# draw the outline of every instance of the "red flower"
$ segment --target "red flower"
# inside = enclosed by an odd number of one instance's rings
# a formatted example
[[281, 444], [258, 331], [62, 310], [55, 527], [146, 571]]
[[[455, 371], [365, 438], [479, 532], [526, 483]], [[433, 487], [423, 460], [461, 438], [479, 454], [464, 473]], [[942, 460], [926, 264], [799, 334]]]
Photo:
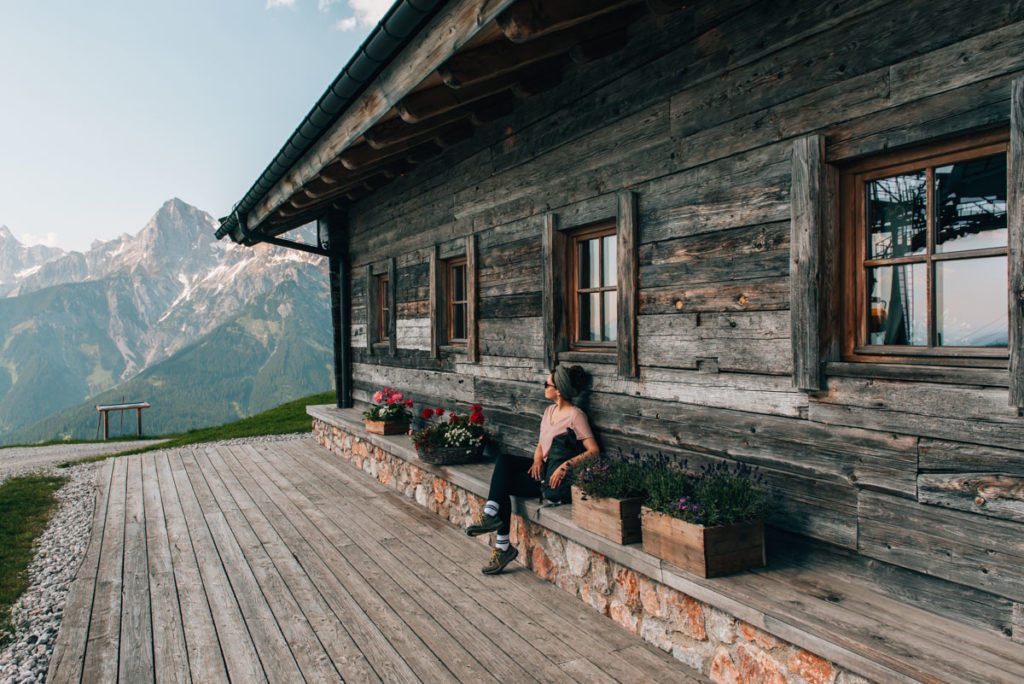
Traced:
[[482, 410], [482, 406], [479, 404], [476, 404], [472, 405], [471, 409], [474, 413], [483, 411]]
[[421, 413], [421, 417], [425, 420], [430, 419], [434, 414], [433, 410], [429, 408], [425, 408]]
[[434, 411], [438, 417], [442, 416], [445, 414], [445, 410], [442, 408], [438, 408]]
[[472, 424], [483, 425], [485, 421], [483, 414], [479, 412], [476, 412], [470, 415], [469, 422]]
[[387, 402], [389, 404], [394, 404], [395, 401], [393, 397], [388, 397]]
[[411, 400], [405, 400], [404, 402], [405, 406], [410, 407], [414, 406], [413, 405], [413, 401]]
[[449, 415], [449, 421], [452, 423], [458, 422], [459, 418], [456, 414], [452, 413], [450, 414]]

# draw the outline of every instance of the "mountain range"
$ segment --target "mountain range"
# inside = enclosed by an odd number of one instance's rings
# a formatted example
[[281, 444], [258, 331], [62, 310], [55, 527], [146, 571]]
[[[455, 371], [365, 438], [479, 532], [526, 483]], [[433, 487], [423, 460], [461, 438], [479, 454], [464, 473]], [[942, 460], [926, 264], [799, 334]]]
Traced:
[[146, 432], [169, 432], [218, 423], [255, 413], [288, 400], [330, 388], [331, 340], [326, 259], [265, 244], [250, 249], [214, 239], [215, 218], [177, 198], [167, 201], [138, 233], [95, 243], [85, 253], [21, 244], [6, 227], [0, 229], [0, 444], [96, 435], [96, 404], [146, 400], [153, 406], [142, 415]]

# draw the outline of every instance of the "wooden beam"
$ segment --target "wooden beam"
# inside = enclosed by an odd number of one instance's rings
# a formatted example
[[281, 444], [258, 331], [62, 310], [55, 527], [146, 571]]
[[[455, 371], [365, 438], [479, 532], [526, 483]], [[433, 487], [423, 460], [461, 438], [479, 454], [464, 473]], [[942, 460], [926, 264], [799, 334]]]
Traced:
[[440, 115], [415, 124], [408, 123], [399, 117], [395, 117], [373, 127], [364, 136], [367, 144], [374, 149], [384, 149], [424, 135], [460, 121], [467, 120], [477, 126], [493, 121], [511, 112], [514, 106], [515, 98], [509, 91], [503, 91], [466, 106], [457, 108]]
[[401, 119], [409, 123], [419, 123], [512, 88], [518, 77], [516, 73], [509, 73], [456, 90], [444, 85], [428, 88], [411, 94], [395, 105]]
[[1008, 195], [1009, 287], [1008, 296], [1009, 318], [1009, 404], [1024, 410], [1024, 76], [1013, 80], [1011, 91], [1011, 127], [1008, 166]]
[[429, 74], [435, 70], [515, 1], [513, 0], [489, 0], [483, 8], [479, 0], [454, 0], [438, 12], [403, 53], [389, 64], [366, 90], [309, 150], [271, 189], [248, 215], [247, 222], [250, 228], [260, 224], [292, 195], [356, 140]]
[[520, 0], [499, 15], [496, 21], [508, 39], [516, 43], [534, 40], [542, 36], [569, 28], [592, 18], [625, 6], [637, 4], [637, 0], [565, 0], [541, 3], [530, 0]]
[[626, 43], [626, 28], [641, 15], [643, 10], [640, 6], [633, 6], [602, 14], [568, 30], [555, 32], [527, 43], [517, 44], [500, 41], [462, 52], [454, 56], [437, 70], [446, 85], [453, 88], [459, 88], [523, 68], [528, 65], [575, 50], [584, 44], [581, 54], [609, 54]]
[[795, 387], [807, 391], [819, 391], [823, 389], [822, 360], [820, 354], [820, 281], [819, 247], [823, 227], [825, 182], [824, 136], [817, 134], [794, 140], [792, 160], [790, 290], [791, 296], [791, 328]]
[[637, 194], [631, 191], [623, 191], [618, 194], [617, 238], [617, 284], [618, 288], [617, 353], [618, 375], [624, 378], [638, 378], [636, 319], [638, 308], [639, 279], [638, 274], [639, 215]]
[[383, 149], [376, 149], [366, 143], [354, 146], [341, 155], [341, 163], [352, 172], [368, 167], [376, 167], [403, 156], [420, 145], [431, 142], [444, 149], [471, 136], [474, 129], [469, 121], [461, 119], [437, 129], [426, 128], [423, 132], [402, 142]]
[[465, 245], [466, 250], [467, 320], [467, 355], [469, 363], [478, 363], [480, 359], [478, 321], [479, 295], [477, 253], [477, 243], [476, 234], [471, 234], [466, 237]]

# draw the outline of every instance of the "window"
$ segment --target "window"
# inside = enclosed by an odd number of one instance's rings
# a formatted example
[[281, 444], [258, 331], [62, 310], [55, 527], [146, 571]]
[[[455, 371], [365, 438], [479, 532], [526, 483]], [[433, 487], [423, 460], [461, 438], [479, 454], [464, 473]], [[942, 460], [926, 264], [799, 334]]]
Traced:
[[389, 321], [390, 323], [389, 292], [388, 288], [389, 282], [389, 274], [386, 273], [376, 276], [377, 334], [376, 341], [381, 342], [389, 342]]
[[447, 260], [446, 303], [447, 338], [448, 344], [465, 344], [468, 333], [468, 311], [467, 260], [463, 258]]
[[845, 298], [845, 356], [852, 358], [883, 356], [1005, 359], [1008, 354], [1008, 308], [1007, 139], [1004, 133], [948, 144], [920, 153], [902, 153], [861, 162], [843, 172], [844, 240], [849, 288]]
[[569, 243], [570, 253], [570, 309], [571, 343], [573, 348], [614, 347], [618, 336], [617, 241], [615, 224], [604, 224], [578, 230], [572, 233]]

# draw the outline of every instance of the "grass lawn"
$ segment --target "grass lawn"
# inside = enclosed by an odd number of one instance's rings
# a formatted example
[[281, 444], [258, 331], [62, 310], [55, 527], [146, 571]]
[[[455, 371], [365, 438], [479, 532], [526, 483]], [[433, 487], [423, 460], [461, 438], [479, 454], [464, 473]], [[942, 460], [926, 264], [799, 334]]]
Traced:
[[53, 493], [63, 485], [65, 478], [33, 474], [7, 479], [0, 487], [0, 643], [6, 642], [11, 632], [10, 611], [13, 604], [28, 586], [29, 582], [27, 568], [34, 555], [32, 546], [35, 538], [43, 532], [57, 503]]
[[[289, 402], [259, 414], [223, 425], [197, 429], [178, 435], [167, 436], [168, 441], [146, 447], [119, 452], [113, 456], [133, 454], [160, 449], [171, 448], [199, 443], [246, 437], [304, 432], [311, 430], [311, 418], [305, 411], [306, 406], [318, 404], [334, 404], [336, 400], [336, 393], [332, 391], [310, 396]], [[61, 463], [60, 468], [87, 462], [102, 460], [112, 457], [105, 455]], [[147, 439], [160, 438], [147, 436]]]

